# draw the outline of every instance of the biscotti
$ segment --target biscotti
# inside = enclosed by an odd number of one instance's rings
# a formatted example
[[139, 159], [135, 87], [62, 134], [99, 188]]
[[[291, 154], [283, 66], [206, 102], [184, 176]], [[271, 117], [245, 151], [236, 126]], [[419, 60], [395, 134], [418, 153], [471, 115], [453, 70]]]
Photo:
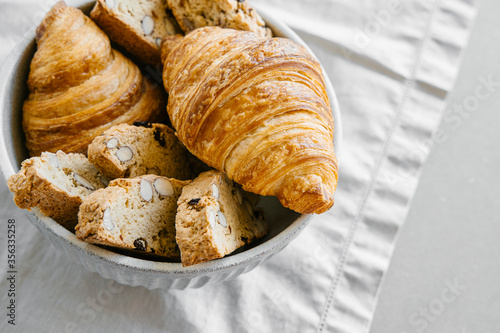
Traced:
[[35, 157], [25, 160], [20, 171], [9, 178], [8, 183], [9, 188], [14, 194], [14, 201], [18, 207], [29, 210], [34, 207], [38, 207], [45, 215], [51, 217], [69, 230], [73, 229], [77, 221], [78, 210], [83, 200], [95, 190], [106, 187], [108, 181], [87, 159], [83, 154], [66, 154], [61, 151], [54, 153], [45, 152], [39, 157]]
[[182, 32], [173, 16], [168, 8], [167, 1], [163, 0], [97, 0], [96, 4], [91, 13], [91, 17], [108, 35], [111, 39], [123, 47], [141, 61], [147, 64], [156, 65], [160, 63], [160, 48], [161, 40], [167, 36]]
[[111, 181], [107, 188], [96, 191], [85, 199], [80, 208], [78, 215], [78, 224], [76, 228], [76, 235], [79, 239], [89, 243], [99, 244], [151, 253], [173, 259], [179, 259], [179, 252], [175, 239], [175, 218], [177, 207], [177, 201], [183, 188], [190, 181], [182, 181], [154, 175], [145, 175], [140, 177], [125, 179], [121, 178]]
[[181, 252], [181, 258], [183, 266], [187, 266], [222, 257], [234, 251], [238, 248], [266, 234], [268, 230], [268, 226], [259, 210], [255, 210], [251, 201], [242, 190], [222, 173], [217, 171], [208, 171], [203, 173], [191, 183], [183, 188], [182, 193], [178, 201], [178, 206], [176, 218], [176, 240]]
[[168, 4], [180, 26], [186, 33], [201, 27], [210, 26], [218, 26], [224, 28], [230, 28], [240, 30], [251, 31], [262, 37], [272, 37], [272, 33], [258, 13], [251, 7], [247, 0], [240, 1], [236, 0], [168, 0]]
[[127, 177], [134, 177], [147, 174], [154, 174], [177, 179], [184, 180], [193, 178], [193, 169], [190, 163], [190, 154], [180, 141], [176, 137], [172, 129], [162, 124], [137, 122], [132, 125], [122, 124], [111, 128], [102, 135], [95, 138], [88, 148], [88, 156], [90, 161], [104, 174], [111, 179]]

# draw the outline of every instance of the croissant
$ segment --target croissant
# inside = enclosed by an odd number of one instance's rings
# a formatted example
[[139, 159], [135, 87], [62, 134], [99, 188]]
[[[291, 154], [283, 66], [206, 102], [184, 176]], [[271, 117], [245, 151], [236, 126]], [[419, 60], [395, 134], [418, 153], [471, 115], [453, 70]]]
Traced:
[[138, 120], [147, 121], [160, 121], [166, 104], [162, 87], [142, 75], [138, 67], [116, 50], [112, 49], [108, 37], [86, 16], [78, 9], [66, 6], [62, 1], [54, 6], [46, 16], [38, 28], [36, 34], [37, 50], [32, 60], [28, 80], [29, 96], [23, 106], [23, 127], [25, 132], [27, 148], [32, 156], [38, 156], [42, 151], [86, 152], [87, 147], [94, 138], [112, 126], [121, 123], [131, 123]]
[[167, 111], [179, 138], [191, 152], [204, 162], [226, 174], [248, 191], [263, 195], [277, 196], [284, 206], [301, 213], [323, 213], [334, 204], [333, 196], [337, 183], [337, 163], [333, 146], [334, 123], [320, 65], [302, 46], [286, 38], [265, 39], [253, 33], [213, 27], [207, 27], [193, 31], [174, 45], [172, 39], [165, 43], [163, 81], [169, 96]]

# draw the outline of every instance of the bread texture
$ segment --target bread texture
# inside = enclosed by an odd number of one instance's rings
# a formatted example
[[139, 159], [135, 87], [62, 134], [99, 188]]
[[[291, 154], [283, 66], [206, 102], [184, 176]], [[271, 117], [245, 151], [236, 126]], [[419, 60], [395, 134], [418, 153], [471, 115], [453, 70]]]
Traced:
[[42, 213], [52, 218], [69, 230], [73, 230], [77, 220], [78, 209], [84, 199], [95, 190], [106, 187], [108, 180], [81, 154], [65, 154], [62, 150], [55, 153], [44, 153], [39, 157], [35, 157], [25, 160], [20, 171], [16, 174], [11, 176], [8, 181], [8, 187], [14, 194], [14, 201], [18, 207], [30, 210], [34, 207], [38, 207]]
[[96, 4], [91, 13], [91, 18], [107, 33], [111, 40], [122, 46], [139, 60], [144, 63], [152, 65], [160, 65], [160, 50], [161, 40], [167, 36], [183, 33], [168, 7], [166, 0], [97, 0]]
[[104, 32], [99, 29], [95, 23], [78, 9], [66, 6], [63, 2], [59, 2], [48, 13], [38, 28], [36, 34], [37, 50], [32, 60], [28, 80], [29, 95], [23, 106], [23, 126], [26, 136], [26, 144], [31, 156], [37, 156], [44, 151], [57, 151], [86, 153], [88, 144], [96, 137], [112, 126], [121, 123], [131, 123], [136, 120], [161, 122], [165, 119], [164, 110], [166, 101], [161, 86], [144, 77], [137, 66], [111, 47], [109, 39]]
[[260, 16], [250, 5], [247, 0], [240, 1], [236, 0], [168, 0], [168, 4], [182, 29], [187, 33], [199, 28], [207, 26], [218, 26], [224, 28], [230, 28], [240, 30], [251, 31], [262, 37], [272, 37], [272, 31], [266, 25], [264, 21]]
[[103, 135], [95, 138], [88, 148], [88, 158], [98, 169], [110, 179], [141, 176], [147, 174], [154, 174], [182, 180], [193, 179], [196, 175], [196, 169], [190, 163], [193, 157], [175, 135], [172, 129], [164, 124], [136, 122], [135, 125], [121, 124], [108, 129]]
[[107, 188], [95, 192], [84, 200], [78, 214], [78, 224], [75, 229], [77, 238], [89, 243], [99, 244], [148, 253], [179, 260], [179, 251], [175, 239], [175, 218], [177, 207], [177, 201], [183, 188], [190, 181], [181, 181], [153, 175], [146, 175], [133, 178], [123, 178], [112, 180]]
[[182, 193], [178, 201], [178, 208], [176, 218], [176, 240], [181, 252], [182, 266], [188, 266], [223, 257], [228, 254], [258, 238], [263, 237], [268, 232], [268, 226], [263, 217], [262, 213], [254, 208], [255, 198], [241, 190], [238, 185], [230, 180], [220, 172], [214, 170], [203, 173], [192, 182], [183, 188]]
[[164, 85], [169, 94], [167, 109], [177, 136], [193, 154], [210, 166], [222, 171], [231, 179], [243, 185], [244, 190], [266, 196], [276, 196], [284, 206], [300, 213], [323, 213], [333, 205], [337, 179], [337, 162], [333, 145], [334, 122], [320, 64], [307, 51], [304, 47], [288, 39], [280, 38], [265, 39], [253, 33], [205, 26], [188, 34], [166, 53], [163, 76]]

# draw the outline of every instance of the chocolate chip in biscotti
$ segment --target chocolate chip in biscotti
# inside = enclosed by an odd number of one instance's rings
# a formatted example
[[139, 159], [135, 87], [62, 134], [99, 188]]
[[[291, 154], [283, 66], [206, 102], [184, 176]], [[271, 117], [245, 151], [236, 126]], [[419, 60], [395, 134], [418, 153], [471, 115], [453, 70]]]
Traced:
[[189, 205], [194, 206], [198, 204], [200, 202], [201, 198], [194, 198], [196, 199], [191, 199], [188, 203]]
[[147, 242], [146, 240], [142, 238], [139, 238], [135, 240], [133, 244], [137, 250], [144, 251], [148, 250], [147, 249]]
[[166, 142], [164, 134], [159, 128], [155, 128], [154, 133], [154, 139], [158, 142], [161, 147], [165, 147], [166, 146]]
[[135, 126], [140, 127], [150, 128], [152, 127], [152, 123], [151, 122], [141, 121], [136, 121], [132, 124]]
[[124, 146], [124, 147], [119, 148], [117, 152], [116, 151], [116, 155], [121, 162], [126, 162], [132, 159], [133, 155], [132, 149], [128, 147]]

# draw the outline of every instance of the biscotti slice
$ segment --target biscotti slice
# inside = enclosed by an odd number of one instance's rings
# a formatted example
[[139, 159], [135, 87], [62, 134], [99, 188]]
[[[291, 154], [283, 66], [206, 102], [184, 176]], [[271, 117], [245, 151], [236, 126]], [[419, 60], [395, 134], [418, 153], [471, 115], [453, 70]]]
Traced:
[[154, 174], [177, 179], [184, 180], [193, 178], [193, 170], [190, 164], [189, 153], [170, 128], [162, 124], [136, 122], [135, 125], [122, 124], [109, 129], [101, 136], [96, 137], [89, 146], [88, 151], [89, 160], [104, 174], [111, 179], [127, 177], [134, 177], [147, 174]]
[[93, 20], [107, 33], [111, 40], [122, 46], [141, 61], [147, 64], [154, 65], [160, 64], [160, 47], [161, 41], [165, 36], [183, 33], [169, 9], [166, 0], [97, 0], [96, 4], [90, 15]]
[[154, 175], [146, 175], [134, 178], [123, 178], [112, 180], [107, 188], [96, 191], [85, 199], [81, 206], [78, 215], [78, 223], [75, 229], [77, 238], [89, 243], [99, 244], [131, 250], [135, 250], [179, 260], [179, 251], [175, 239], [175, 218], [177, 207], [177, 201], [183, 188], [190, 181], [182, 181]]
[[20, 171], [9, 178], [8, 183], [9, 188], [14, 194], [14, 201], [18, 207], [29, 210], [34, 207], [38, 207], [45, 215], [52, 218], [69, 230], [73, 229], [77, 221], [78, 210], [83, 200], [95, 190], [106, 187], [108, 181], [88, 160], [83, 154], [67, 153], [59, 151], [55, 153], [43, 152], [40, 157], [35, 157], [25, 160]]
[[180, 26], [186, 33], [201, 27], [210, 26], [218, 26], [224, 28], [231, 28], [237, 30], [251, 31], [262, 37], [272, 37], [272, 33], [258, 13], [251, 7], [247, 0], [168, 0], [168, 4], [172, 11]]
[[264, 220], [261, 211], [255, 210], [251, 201], [253, 197], [247, 198], [246, 193], [241, 190], [238, 185], [230, 180], [222, 173], [218, 171], [206, 171], [183, 189], [182, 194], [179, 199], [176, 220], [176, 240], [181, 252], [181, 258], [183, 266], [187, 266], [222, 257], [234, 251], [238, 248], [266, 234], [268, 230], [268, 225]]

